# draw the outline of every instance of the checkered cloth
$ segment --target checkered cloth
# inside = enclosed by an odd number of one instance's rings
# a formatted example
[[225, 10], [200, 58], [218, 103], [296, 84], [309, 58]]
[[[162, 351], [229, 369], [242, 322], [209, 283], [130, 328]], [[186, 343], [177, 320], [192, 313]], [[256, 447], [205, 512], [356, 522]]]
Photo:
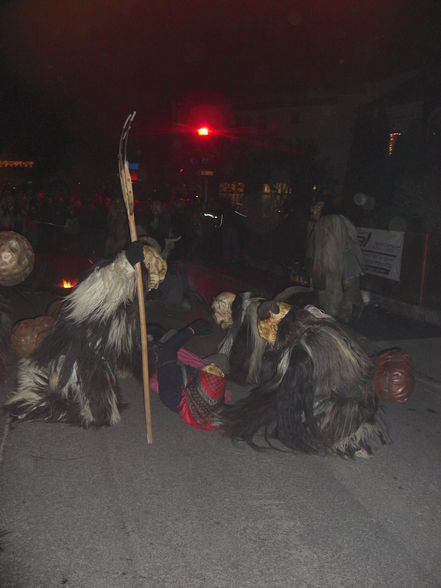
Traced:
[[191, 381], [184, 390], [185, 399], [194, 419], [200, 423], [205, 423], [222, 408], [224, 404], [225, 384], [225, 379], [226, 378], [200, 370], [194, 376]]

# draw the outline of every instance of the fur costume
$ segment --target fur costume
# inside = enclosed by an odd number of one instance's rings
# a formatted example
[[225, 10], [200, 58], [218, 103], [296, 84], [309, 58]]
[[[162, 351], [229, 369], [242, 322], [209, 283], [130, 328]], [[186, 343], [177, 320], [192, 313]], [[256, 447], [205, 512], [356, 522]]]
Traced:
[[379, 441], [385, 443], [388, 439], [386, 428], [377, 415], [378, 403], [372, 384], [373, 363], [357, 342], [338, 322], [315, 307], [309, 306], [302, 310], [291, 310], [281, 313], [277, 302], [265, 302], [259, 307], [258, 322], [274, 320], [278, 326], [273, 348], [279, 355], [277, 368], [272, 377], [253, 390], [248, 397], [223, 412], [223, 430], [234, 439], [243, 439], [254, 447], [259, 447], [255, 442], [256, 433], [263, 432], [267, 447], [272, 447], [271, 439], [277, 440], [290, 449], [319, 454], [333, 453], [348, 457], [359, 456], [366, 457], [372, 452], [371, 442]]
[[[257, 315], [258, 309], [265, 299], [249, 292], [245, 292], [237, 294], [230, 292], [222, 292], [215, 297], [212, 303], [212, 309], [216, 323], [228, 331], [218, 348], [218, 352], [226, 355], [230, 362], [230, 378], [238, 383], [256, 385], [260, 383], [263, 377], [268, 377], [264, 374], [268, 369], [268, 365], [264, 370], [262, 364], [264, 354], [267, 348], [267, 342], [260, 337], [257, 325]], [[279, 301], [294, 300], [305, 292], [305, 288], [295, 286], [285, 289], [274, 298]], [[271, 356], [271, 364], [273, 364], [277, 354], [267, 354], [267, 361]], [[270, 367], [270, 371], [274, 368]]]
[[[67, 422], [85, 427], [111, 425], [118, 423], [120, 419], [121, 397], [117, 374], [118, 370], [141, 371], [141, 340], [138, 313], [137, 290], [137, 273], [131, 262], [128, 248], [110, 261], [97, 264], [64, 300], [53, 330], [30, 357], [19, 362], [17, 389], [4, 407], [10, 412], [12, 421], [43, 420], [53, 422]], [[153, 248], [144, 245], [140, 250], [140, 256], [144, 256], [142, 267], [149, 289], [156, 289], [165, 276], [166, 263]]]
[[312, 253], [313, 257], [312, 276], [313, 286], [318, 292], [318, 305], [334, 317], [344, 322], [349, 322], [353, 316], [353, 312], [360, 313], [363, 305], [358, 277], [363, 273], [364, 263], [363, 255], [358, 242], [356, 228], [344, 215], [331, 214], [322, 217], [315, 223]]
[[262, 358], [267, 344], [259, 335], [257, 328], [257, 309], [264, 299], [255, 296], [250, 292], [236, 294], [229, 292], [223, 292], [213, 300], [212, 308], [216, 322], [223, 328], [228, 328], [228, 332], [218, 347], [218, 352], [227, 356], [230, 363], [230, 378], [238, 383], [255, 385], [259, 383]]

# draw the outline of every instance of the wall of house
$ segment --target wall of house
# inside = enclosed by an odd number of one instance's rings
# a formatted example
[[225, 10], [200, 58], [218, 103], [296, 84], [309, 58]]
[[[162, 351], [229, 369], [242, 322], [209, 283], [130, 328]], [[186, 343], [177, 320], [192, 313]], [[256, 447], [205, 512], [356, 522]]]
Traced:
[[421, 125], [424, 118], [424, 103], [421, 99], [420, 101], [414, 101], [407, 103], [399, 104], [390, 106], [386, 109], [387, 117], [390, 127], [390, 131], [399, 131], [406, 133], [416, 128], [414, 127]]
[[[413, 76], [414, 72], [405, 73], [369, 84], [359, 93], [328, 96], [316, 94], [293, 96], [291, 102], [287, 96], [271, 99], [271, 107], [257, 104], [247, 107], [232, 107], [233, 124], [237, 127], [251, 130], [265, 141], [290, 141], [295, 144], [297, 140], [308, 142], [316, 147], [318, 160], [328, 163], [329, 171], [334, 180], [343, 183], [346, 175], [350, 152], [354, 136], [354, 129], [360, 107], [377, 100]], [[402, 104], [390, 108], [391, 125], [401, 126], [403, 130], [407, 130], [410, 121], [423, 119], [423, 102], [416, 102], [409, 104]]]
[[269, 108], [261, 108], [242, 110], [234, 112], [235, 124], [251, 128], [263, 138], [269, 141], [275, 142], [279, 139], [283, 141], [290, 141], [294, 144], [298, 141], [303, 141], [315, 146], [317, 153], [317, 159], [327, 163], [331, 176], [339, 182], [344, 180], [352, 138], [353, 127], [360, 100], [359, 95], [347, 95], [319, 104], [307, 104]]

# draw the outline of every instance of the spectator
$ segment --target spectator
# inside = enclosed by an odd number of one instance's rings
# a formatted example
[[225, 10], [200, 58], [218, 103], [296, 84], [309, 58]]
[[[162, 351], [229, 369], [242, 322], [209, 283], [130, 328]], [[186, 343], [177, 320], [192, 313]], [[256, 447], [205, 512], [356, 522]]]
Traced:
[[106, 220], [107, 229], [107, 233], [105, 241], [105, 256], [110, 256], [114, 254], [119, 250], [125, 247], [129, 239], [129, 234], [127, 218], [127, 214], [124, 203], [121, 197], [119, 198], [114, 198], [108, 209]]
[[158, 242], [163, 243], [165, 239], [171, 237], [171, 219], [170, 215], [162, 201], [155, 199], [152, 203], [147, 228], [146, 226], [147, 232], [151, 237], [155, 238]]
[[238, 214], [234, 210], [230, 199], [224, 198], [221, 202], [219, 209], [221, 234], [222, 256], [222, 261], [225, 263], [234, 263], [238, 261], [240, 257], [239, 235], [240, 219]]

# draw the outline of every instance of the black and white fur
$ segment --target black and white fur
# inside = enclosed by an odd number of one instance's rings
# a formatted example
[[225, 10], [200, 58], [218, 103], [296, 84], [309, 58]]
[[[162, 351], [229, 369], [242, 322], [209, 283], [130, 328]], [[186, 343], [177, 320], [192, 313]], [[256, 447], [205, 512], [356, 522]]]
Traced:
[[259, 335], [257, 328], [257, 309], [264, 299], [253, 295], [250, 291], [235, 295], [231, 310], [233, 323], [218, 348], [218, 352], [224, 354], [228, 357], [230, 365], [230, 378], [238, 383], [255, 385], [259, 383], [262, 358], [267, 344]]
[[[266, 299], [249, 291], [237, 294], [232, 304], [231, 310], [233, 323], [218, 348], [218, 352], [224, 354], [228, 357], [230, 364], [229, 378], [238, 383], [255, 386], [272, 376], [279, 358], [279, 352], [271, 353], [266, 342], [260, 336], [257, 329], [257, 314], [260, 306]], [[311, 290], [295, 286], [284, 290], [275, 297], [275, 301], [285, 301], [289, 303], [293, 300], [297, 302], [298, 297]], [[266, 361], [263, 365], [264, 353]]]
[[315, 307], [309, 306], [302, 310], [291, 310], [282, 320], [279, 325], [274, 351], [280, 353], [276, 371], [272, 377], [253, 390], [249, 396], [224, 411], [222, 428], [232, 439], [242, 439], [254, 447], [259, 447], [255, 441], [256, 434], [263, 433], [266, 447], [272, 447], [272, 440], [277, 440], [290, 449], [304, 452], [321, 454], [332, 453], [348, 457], [367, 457], [372, 451], [372, 443], [389, 441], [384, 422], [378, 417], [378, 402], [372, 385], [373, 363], [355, 339], [338, 322]]
[[[13, 421], [42, 420], [52, 422], [66, 422], [86, 427], [97, 427], [116, 424], [120, 421], [121, 395], [117, 374], [119, 370], [141, 371], [141, 348], [137, 298], [137, 272], [127, 260], [125, 252], [121, 252], [111, 261], [97, 264], [66, 298], [62, 305], [59, 316], [52, 331], [30, 357], [19, 361], [17, 387], [5, 407]], [[144, 273], [146, 267], [141, 263]]]

